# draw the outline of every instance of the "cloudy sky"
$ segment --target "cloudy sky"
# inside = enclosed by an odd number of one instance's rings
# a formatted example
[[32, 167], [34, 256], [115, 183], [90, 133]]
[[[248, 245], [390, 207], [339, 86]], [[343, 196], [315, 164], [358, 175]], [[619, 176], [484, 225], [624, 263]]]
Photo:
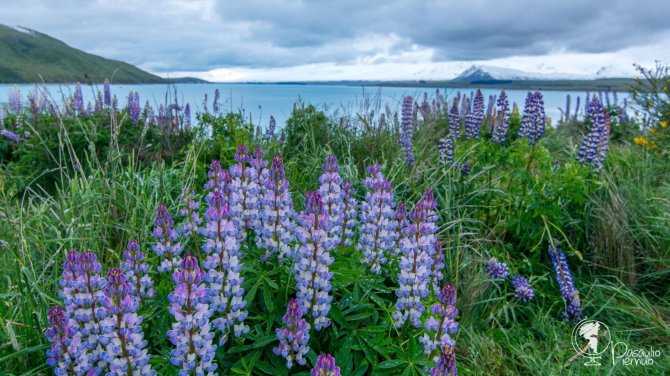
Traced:
[[214, 81], [272, 81], [360, 79], [449, 79], [474, 64], [502, 67], [547, 74], [623, 76], [634, 74], [633, 63], [651, 65], [656, 60], [670, 63], [670, 0], [508, 0], [430, 0], [420, 1], [398, 0], [323, 0], [31, 0], [13, 1], [1, 0], [0, 5], [0, 24], [25, 26], [53, 36], [76, 48], [107, 57], [126, 61], [163, 76], [193, 75]]

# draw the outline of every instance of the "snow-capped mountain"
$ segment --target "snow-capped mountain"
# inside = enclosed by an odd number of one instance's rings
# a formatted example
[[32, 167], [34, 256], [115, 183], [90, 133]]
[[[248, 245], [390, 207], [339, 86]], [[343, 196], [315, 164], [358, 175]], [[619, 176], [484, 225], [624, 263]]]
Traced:
[[547, 73], [532, 73], [514, 69], [482, 65], [472, 65], [453, 79], [454, 81], [461, 82], [486, 81], [509, 81], [532, 80], [543, 80], [590, 79], [606, 77], [613, 77], [611, 76], [602, 76], [583, 74]]

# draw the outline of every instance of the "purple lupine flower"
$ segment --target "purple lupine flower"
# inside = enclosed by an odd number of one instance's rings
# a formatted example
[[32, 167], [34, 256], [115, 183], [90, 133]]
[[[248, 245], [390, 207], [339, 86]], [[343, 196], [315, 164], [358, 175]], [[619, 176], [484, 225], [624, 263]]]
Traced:
[[498, 97], [497, 104], [497, 114], [494, 125], [492, 141], [498, 144], [502, 144], [506, 141], [509, 125], [510, 111], [509, 102], [505, 91], [503, 89]]
[[342, 196], [342, 179], [338, 172], [339, 168], [335, 155], [329, 155], [322, 167], [324, 172], [319, 179], [320, 184], [319, 192], [321, 195], [331, 226], [329, 233], [333, 246], [339, 245], [342, 234], [342, 213], [344, 204]]
[[143, 111], [144, 121], [145, 126], [154, 124], [155, 120], [154, 112], [153, 109], [148, 100], [147, 100], [144, 107]]
[[275, 136], [276, 122], [274, 117], [270, 115], [269, 125], [266, 131], [265, 138], [268, 140], [274, 140]]
[[110, 107], [112, 103], [112, 100], [110, 87], [110, 83], [108, 79], [105, 79], [104, 84], [104, 105], [108, 107]]
[[84, 110], [83, 95], [81, 86], [79, 82], [77, 82], [75, 86], [75, 89], [73, 95], [73, 107], [76, 114], [81, 114]]
[[484, 102], [484, 98], [482, 92], [478, 89], [474, 98], [472, 111], [466, 115], [466, 138], [471, 139], [478, 140], [480, 135], [480, 129], [484, 119], [485, 113]]
[[464, 95], [463, 94], [460, 104], [461, 109], [460, 110], [460, 117], [459, 122], [464, 123], [465, 123], [467, 114], [471, 112], [470, 109], [470, 99]]
[[486, 112], [486, 116], [492, 116], [493, 114], [494, 107], [496, 103], [496, 96], [494, 95], [489, 95], [487, 107]]
[[105, 297], [103, 289], [106, 287], [106, 280], [100, 275], [102, 267], [94, 253], [89, 251], [85, 251], [79, 255], [78, 259], [79, 263], [75, 266], [77, 277], [74, 284], [78, 290], [78, 294], [73, 298], [74, 310], [74, 321], [76, 322], [77, 330], [81, 335], [82, 345], [87, 349], [89, 361], [96, 370], [100, 371], [105, 368], [105, 362], [101, 355], [103, 351], [102, 345], [99, 341], [101, 330], [100, 323], [107, 316], [107, 312], [104, 307]]
[[317, 361], [314, 368], [310, 372], [310, 376], [340, 376], [340, 368], [336, 366], [335, 359], [331, 355], [327, 354], [323, 354], [318, 356]]
[[205, 273], [199, 268], [197, 259], [189, 254], [186, 254], [180, 266], [173, 272], [173, 280], [175, 284], [175, 290], [167, 296], [170, 304], [168, 310], [174, 317], [176, 321], [172, 325], [172, 329], [167, 332], [167, 337], [175, 347], [171, 352], [170, 363], [181, 368], [180, 375], [189, 375], [193, 371], [200, 375], [213, 375], [218, 366], [214, 361], [216, 346], [213, 342], [214, 334], [211, 330], [211, 324], [209, 319], [213, 312], [209, 306], [209, 295], [204, 280]]
[[436, 240], [433, 247], [434, 251], [432, 257], [433, 261], [431, 271], [431, 284], [433, 287], [434, 291], [438, 291], [439, 285], [444, 278], [444, 271], [445, 267], [444, 260], [444, 253], [442, 249], [442, 243], [438, 240]]
[[131, 285], [126, 280], [123, 270], [119, 268], [112, 268], [108, 273], [108, 283], [105, 289], [105, 307], [108, 312], [109, 316], [100, 322], [102, 332], [99, 338], [100, 343], [106, 348], [101, 355], [109, 367], [110, 375], [148, 375], [152, 376], [157, 373], [151, 369], [149, 362], [150, 356], [146, 350], [147, 343], [142, 332], [141, 324], [144, 319], [136, 313], [139, 306], [138, 297], [133, 295]]
[[141, 303], [143, 299], [153, 297], [155, 293], [153, 286], [153, 281], [148, 273], [149, 267], [144, 261], [144, 253], [140, 251], [139, 243], [135, 240], [130, 240], [123, 255], [124, 259], [122, 263], [122, 266], [126, 274], [126, 280], [129, 285], [131, 294], [138, 298], [138, 302]]
[[402, 111], [400, 143], [405, 154], [406, 163], [410, 166], [413, 164], [414, 160], [413, 142], [414, 128], [414, 117], [412, 108], [413, 102], [413, 98], [410, 96], [404, 96], [402, 104]]
[[532, 299], [535, 295], [535, 291], [532, 287], [530, 283], [524, 276], [520, 275], [516, 275], [511, 277], [511, 283], [515, 290], [515, 297], [525, 303]]
[[454, 141], [460, 136], [460, 121], [461, 119], [459, 113], [459, 103], [458, 98], [454, 98], [451, 108], [449, 112], [449, 133]]
[[[579, 321], [583, 317], [579, 294], [579, 292], [575, 287], [574, 282], [565, 253], [558, 247], [549, 246], [548, 250], [551, 261], [556, 274], [555, 277], [567, 306], [566, 311], [561, 314], [562, 317], [570, 320]], [[597, 100], [595, 96], [593, 100]]]
[[59, 375], [84, 375], [90, 368], [86, 354], [85, 348], [82, 346], [80, 333], [71, 325], [71, 321], [65, 314], [64, 309], [60, 306], [56, 306], [48, 310], [48, 319], [50, 326], [45, 332], [45, 336], [50, 344], [50, 348], [46, 353], [47, 358], [46, 365], [54, 368], [54, 374]]
[[342, 228], [341, 239], [339, 244], [346, 247], [350, 246], [352, 244], [352, 240], [354, 236], [354, 229], [356, 225], [356, 221], [357, 213], [356, 209], [358, 204], [353, 191], [352, 186], [350, 181], [345, 181], [342, 186], [342, 199], [344, 204], [342, 212]]
[[293, 205], [289, 189], [289, 182], [285, 177], [283, 159], [281, 155], [276, 155], [273, 159], [268, 178], [265, 180], [263, 193], [260, 202], [261, 206], [260, 211], [260, 230], [258, 231], [256, 241], [259, 247], [263, 248], [267, 251], [263, 259], [268, 259], [272, 253], [278, 253], [278, 259], [280, 263], [293, 258], [293, 252], [291, 244], [295, 238], [293, 233], [295, 225], [293, 221], [294, 214]]
[[140, 118], [141, 112], [141, 107], [139, 95], [137, 91], [134, 92], [130, 91], [128, 98], [128, 111], [132, 125], [136, 125]]
[[238, 222], [240, 241], [246, 238], [245, 228], [252, 228], [257, 221], [258, 213], [260, 188], [257, 182], [258, 181], [257, 170], [251, 167], [252, 158], [248, 153], [248, 148], [240, 144], [234, 157], [237, 163], [230, 167], [230, 174], [232, 178], [231, 192], [235, 199], [231, 206], [232, 211], [242, 215], [232, 217]]
[[24, 141], [24, 138], [6, 129], [0, 129], [0, 135], [14, 142], [20, 142]]
[[[255, 170], [255, 182], [258, 188], [257, 194], [257, 200], [259, 200], [263, 193], [265, 186], [264, 184], [269, 176], [268, 163], [264, 158], [266, 154], [261, 146], [255, 148], [254, 152], [253, 157], [250, 162], [251, 167]], [[260, 223], [257, 217], [256, 220], [253, 224], [253, 228], [257, 228]], [[257, 207], [259, 207], [261, 203], [257, 202]]]
[[[209, 185], [212, 190], [205, 198], [209, 208], [205, 211], [206, 227], [201, 231], [207, 240], [202, 249], [207, 255], [203, 267], [207, 269], [206, 280], [209, 287], [211, 299], [211, 310], [218, 315], [212, 322], [215, 328], [223, 334], [220, 341], [222, 345], [228, 340], [229, 330], [233, 330], [235, 336], [240, 336], [249, 331], [249, 327], [244, 324], [247, 314], [244, 296], [244, 290], [241, 285], [245, 279], [240, 276], [241, 267], [239, 250], [240, 244], [238, 234], [239, 230], [230, 214], [230, 207], [224, 192], [228, 187], [229, 182], [221, 181], [222, 184], [217, 183]], [[210, 172], [210, 178], [215, 179], [217, 175], [216, 169], [221, 166], [217, 163], [212, 163], [213, 168]], [[223, 173], [220, 177], [225, 177]]]
[[522, 121], [522, 124], [519, 133], [519, 138], [527, 137], [529, 145], [533, 145], [537, 144], [544, 134], [546, 120], [545, 119], [544, 103], [542, 95], [539, 91], [534, 93], [528, 92], [526, 99]]
[[329, 266], [334, 261], [329, 252], [334, 247], [328, 235], [331, 225], [319, 192], [307, 192], [306, 197], [306, 208], [298, 217], [298, 225], [296, 229], [296, 237], [299, 243], [295, 256], [294, 273], [296, 282], [297, 298], [303, 312], [313, 319], [314, 328], [318, 331], [329, 326], [330, 322], [328, 315], [332, 298], [330, 294], [331, 288], [330, 281], [333, 275], [329, 270]]
[[154, 222], [155, 227], [152, 233], [157, 242], [152, 248], [156, 255], [161, 259], [161, 263], [158, 267], [158, 272], [171, 272], [175, 270], [181, 262], [181, 255], [183, 251], [183, 246], [178, 241], [178, 233], [174, 228], [174, 223], [165, 205], [161, 203], [156, 210], [156, 218]]
[[191, 126], [191, 111], [189, 103], [186, 103], [183, 113], [183, 123], [186, 129], [189, 129]]
[[392, 314], [396, 327], [401, 327], [408, 319], [415, 328], [421, 327], [421, 317], [425, 308], [421, 300], [429, 296], [429, 285], [433, 261], [434, 247], [436, 239], [435, 234], [437, 230], [435, 208], [435, 202], [432, 196], [432, 190], [427, 190], [423, 197], [414, 207], [409, 216], [409, 223], [402, 231], [400, 247], [402, 253], [399, 265], [401, 270], [398, 275], [399, 287], [396, 291], [398, 299], [396, 303], [396, 311]]
[[397, 223], [395, 218], [393, 193], [391, 183], [383, 177], [380, 165], [374, 165], [367, 168], [370, 175], [364, 180], [364, 184], [369, 190], [366, 194], [365, 199], [360, 205], [360, 236], [355, 249], [363, 253], [361, 262], [369, 266], [372, 272], [379, 275], [383, 266], [392, 254], [395, 243], [395, 236]]
[[182, 206], [179, 211], [180, 216], [185, 219], [183, 224], [178, 230], [179, 233], [187, 237], [190, 237], [196, 252], [199, 250], [198, 241], [196, 234], [200, 231], [199, 227], [203, 223], [199, 213], [200, 203], [194, 199], [194, 193], [189, 187], [185, 187], [180, 199]]
[[453, 165], [454, 155], [454, 140], [451, 134], [445, 138], [441, 138], [438, 145], [440, 161], [445, 165], [449, 166]]
[[456, 362], [454, 347], [449, 345], [444, 345], [440, 350], [440, 352], [436, 367], [431, 368], [430, 372], [430, 376], [457, 376], [458, 372]]
[[286, 366], [290, 370], [295, 362], [303, 366], [306, 364], [306, 355], [309, 351], [308, 341], [310, 337], [309, 332], [310, 326], [303, 318], [303, 313], [297, 300], [293, 298], [288, 304], [286, 313], [283, 317], [283, 322], [285, 326], [276, 330], [276, 334], [279, 341], [279, 346], [273, 349], [273, 354], [286, 358]]
[[578, 160], [580, 165], [589, 164], [597, 173], [602, 169], [608, 148], [610, 129], [610, 121], [608, 115], [596, 96], [594, 96], [590, 102], [590, 107], [588, 113], [590, 128], [589, 133], [585, 135], [582, 145], [578, 153]]
[[23, 112], [23, 100], [19, 86], [12, 86], [8, 91], [8, 98], [9, 108], [12, 114], [17, 115], [21, 115]]
[[455, 346], [455, 340], [451, 338], [450, 334], [455, 334], [458, 328], [458, 322], [454, 319], [458, 314], [458, 310], [455, 306], [456, 298], [456, 290], [454, 286], [446, 283], [436, 294], [439, 302], [430, 307], [431, 315], [425, 322], [424, 327], [426, 331], [418, 340], [424, 347], [424, 354], [434, 356], [433, 360], [439, 360], [435, 351], [445, 346]]
[[485, 270], [487, 274], [488, 274], [494, 279], [506, 279], [509, 275], [509, 268], [507, 264], [503, 262], [499, 262], [496, 258], [492, 258], [487, 261]]

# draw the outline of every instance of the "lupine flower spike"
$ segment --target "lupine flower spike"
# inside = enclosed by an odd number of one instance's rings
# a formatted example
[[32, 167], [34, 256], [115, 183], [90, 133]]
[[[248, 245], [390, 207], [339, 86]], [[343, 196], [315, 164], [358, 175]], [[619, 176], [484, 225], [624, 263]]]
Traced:
[[583, 315], [580, 301], [579, 292], [575, 287], [573, 279], [565, 253], [558, 247], [549, 246], [548, 251], [555, 273], [555, 277], [567, 306], [566, 311], [560, 315], [568, 320], [580, 321]]
[[269, 173], [269, 177], [265, 180], [263, 193], [261, 198], [260, 219], [260, 229], [257, 234], [256, 242], [260, 247], [266, 249], [266, 254], [262, 257], [265, 261], [274, 253], [278, 253], [278, 258], [280, 263], [293, 257], [292, 243], [294, 239], [293, 233], [295, 226], [293, 220], [294, 216], [293, 205], [289, 188], [289, 183], [284, 174], [284, 167], [282, 155], [276, 155], [273, 159]]
[[354, 193], [350, 182], [346, 180], [343, 184], [343, 193], [342, 197], [344, 205], [342, 213], [342, 237], [340, 241], [340, 245], [347, 247], [351, 245], [354, 234], [354, 229], [356, 225], [356, 220], [357, 214], [356, 209], [358, 205], [356, 198], [354, 197]]
[[336, 366], [335, 359], [331, 355], [327, 354], [323, 354], [318, 356], [317, 361], [314, 368], [310, 372], [310, 376], [340, 376], [340, 368]]
[[125, 272], [125, 277], [130, 289], [130, 294], [138, 298], [138, 301], [141, 303], [143, 299], [153, 297], [154, 295], [153, 282], [148, 272], [149, 267], [144, 261], [144, 253], [140, 251], [140, 248], [136, 240], [131, 240], [127, 245], [122, 266]]
[[523, 302], [527, 302], [531, 300], [535, 295], [535, 291], [532, 287], [530, 283], [524, 276], [520, 275], [516, 275], [511, 277], [511, 283], [515, 290], [515, 298], [516, 298]]
[[199, 227], [201, 226], [202, 220], [199, 213], [200, 203], [194, 199], [192, 191], [188, 187], [184, 189], [180, 199], [182, 206], [179, 212], [180, 216], [184, 218], [184, 222], [178, 231], [181, 234], [191, 238], [192, 246], [194, 253], [198, 254], [200, 250], [196, 234], [200, 231]]
[[309, 333], [310, 326], [303, 318], [303, 313], [297, 300], [294, 299], [289, 301], [286, 313], [283, 317], [284, 327], [276, 330], [276, 334], [279, 341], [279, 346], [273, 349], [274, 354], [285, 358], [287, 368], [291, 369], [294, 363], [304, 366], [306, 363], [306, 355], [309, 351], [308, 343], [310, 338]]
[[406, 163], [410, 166], [414, 163], [415, 157], [414, 159], [413, 143], [414, 127], [413, 98], [410, 96], [404, 96], [402, 104], [402, 111], [400, 144], [405, 154]]
[[46, 364], [54, 369], [54, 374], [59, 375], [84, 375], [90, 368], [86, 354], [85, 348], [81, 342], [81, 336], [71, 324], [69, 319], [66, 316], [61, 306], [52, 307], [48, 312], [48, 319], [50, 326], [45, 332], [45, 335], [50, 344], [50, 348], [46, 351], [47, 359]]
[[329, 233], [333, 246], [339, 245], [342, 234], [342, 215], [344, 203], [342, 196], [342, 179], [338, 172], [339, 168], [335, 155], [329, 155], [322, 167], [324, 172], [320, 177], [319, 181], [321, 185], [319, 189], [331, 226]]
[[174, 223], [165, 205], [161, 204], [157, 207], [156, 218], [154, 222], [155, 227], [152, 233], [157, 242], [152, 248], [158, 257], [162, 259], [161, 263], [158, 267], [159, 272], [173, 272], [181, 262], [181, 255], [183, 251], [183, 247], [178, 241], [178, 234], [174, 227]]
[[440, 352], [436, 367], [431, 368], [430, 373], [431, 376], [457, 376], [458, 372], [457, 370], [455, 354], [454, 347], [449, 345], [444, 345], [440, 350]]
[[107, 375], [147, 375], [151, 376], [157, 373], [151, 369], [149, 362], [150, 356], [147, 352], [147, 342], [143, 336], [141, 325], [143, 318], [136, 313], [139, 306], [139, 301], [132, 293], [131, 285], [126, 282], [124, 271], [118, 268], [112, 268], [108, 273], [108, 284], [105, 290], [105, 307], [110, 315], [101, 322], [102, 333], [100, 337], [100, 342], [106, 349], [101, 355], [109, 366], [110, 373]]
[[168, 331], [167, 336], [175, 347], [171, 352], [170, 362], [174, 365], [181, 368], [180, 375], [189, 375], [193, 371], [198, 375], [206, 375], [211, 376], [216, 375], [217, 364], [213, 361], [217, 345], [213, 343], [214, 334], [211, 330], [211, 325], [209, 319], [212, 314], [208, 304], [209, 300], [207, 289], [204, 283], [204, 273], [200, 269], [196, 258], [186, 253], [180, 267], [173, 274], [173, 280], [175, 284], [175, 289], [168, 297], [170, 304], [168, 310], [175, 318], [176, 322], [172, 324], [172, 329]]
[[330, 322], [328, 315], [332, 298], [330, 294], [331, 288], [330, 280], [334, 274], [327, 268], [334, 261], [329, 252], [332, 248], [332, 242], [328, 236], [330, 224], [320, 193], [316, 192], [307, 192], [306, 208], [298, 218], [298, 225], [296, 229], [296, 237], [299, 243], [296, 253], [294, 268], [294, 273], [296, 281], [297, 299], [304, 313], [312, 317], [314, 326], [317, 331], [329, 326]]
[[438, 145], [439, 151], [440, 160], [444, 165], [449, 166], [453, 165], [454, 157], [454, 140], [451, 134], [445, 138], [441, 138]]
[[508, 131], [509, 124], [510, 112], [509, 102], [506, 94], [504, 90], [502, 90], [498, 98], [497, 103], [497, 109], [496, 118], [494, 124], [493, 134], [492, 139], [495, 143], [499, 144], [503, 144], [506, 140]]
[[509, 275], [509, 269], [508, 265], [503, 262], [499, 262], [496, 258], [492, 258], [487, 261], [486, 266], [486, 270], [485, 268], [486, 273], [494, 279], [506, 279]]
[[230, 167], [230, 174], [232, 178], [231, 193], [234, 198], [231, 203], [233, 211], [241, 213], [241, 217], [234, 216], [238, 223], [240, 229], [239, 234], [240, 240], [244, 240], [246, 236], [245, 228], [252, 228], [256, 220], [257, 220], [260, 188], [257, 183], [258, 179], [256, 169], [251, 168], [252, 157], [248, 153], [248, 148], [240, 144], [234, 157], [237, 163]]
[[444, 346], [454, 346], [455, 342], [450, 335], [456, 333], [459, 324], [454, 320], [458, 314], [458, 310], [455, 306], [456, 298], [456, 291], [454, 286], [446, 283], [441, 290], [437, 293], [439, 303], [432, 305], [430, 309], [431, 315], [426, 321], [424, 327], [426, 331], [418, 341], [424, 345], [424, 354], [434, 356], [433, 360], [438, 360], [437, 351]]

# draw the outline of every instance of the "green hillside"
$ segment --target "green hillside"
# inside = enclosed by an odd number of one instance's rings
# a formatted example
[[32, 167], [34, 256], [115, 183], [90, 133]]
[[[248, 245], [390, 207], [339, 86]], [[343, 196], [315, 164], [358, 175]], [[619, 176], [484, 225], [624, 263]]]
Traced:
[[45, 34], [28, 29], [21, 31], [11, 27], [0, 25], [0, 83], [30, 83], [35, 82], [64, 83], [68, 82], [97, 83], [103, 82], [106, 77], [115, 83], [158, 83], [165, 82], [162, 78], [144, 71], [132, 65], [119, 61], [107, 59], [81, 51]]

